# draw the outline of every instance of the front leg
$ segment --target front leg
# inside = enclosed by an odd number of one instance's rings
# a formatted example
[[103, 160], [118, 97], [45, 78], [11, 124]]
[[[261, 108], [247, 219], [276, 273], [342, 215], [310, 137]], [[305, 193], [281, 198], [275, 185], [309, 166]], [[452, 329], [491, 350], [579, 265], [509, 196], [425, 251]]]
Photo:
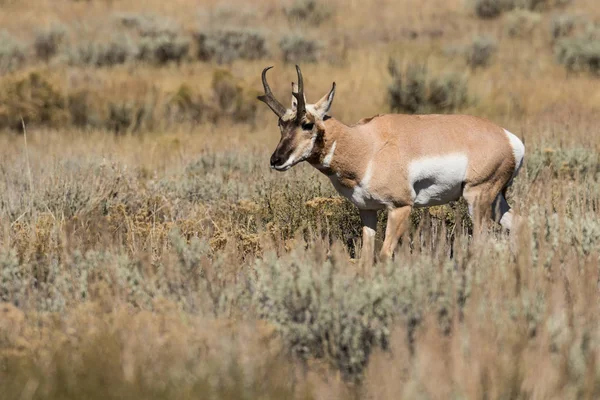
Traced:
[[372, 265], [374, 260], [375, 242], [375, 237], [377, 225], [377, 211], [373, 210], [359, 210], [362, 224], [362, 239], [361, 262], [366, 268], [370, 268]]
[[382, 261], [384, 261], [391, 258], [401, 236], [405, 233], [409, 226], [409, 216], [413, 206], [405, 206], [388, 210], [388, 214], [387, 223], [384, 242], [381, 250], [380, 257]]

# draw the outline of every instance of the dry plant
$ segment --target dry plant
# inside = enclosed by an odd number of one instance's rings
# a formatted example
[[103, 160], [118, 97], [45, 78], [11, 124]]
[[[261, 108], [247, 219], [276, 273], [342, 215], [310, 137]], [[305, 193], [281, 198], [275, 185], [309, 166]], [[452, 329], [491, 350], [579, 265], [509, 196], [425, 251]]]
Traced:
[[[0, 14], [0, 22], [24, 55], [0, 76], [0, 174], [0, 392], [5, 399], [379, 398], [550, 399], [596, 398], [600, 396], [599, 276], [600, 272], [600, 136], [596, 135], [600, 105], [596, 76], [585, 71], [570, 75], [554, 58], [553, 41], [543, 29], [532, 30], [532, 40], [502, 40], [506, 20], [478, 20], [457, 0], [426, 3], [415, 0], [367, 2], [371, 18], [352, 12], [344, 1], [334, 1], [319, 25], [290, 20], [290, 8], [275, 0], [253, 7], [246, 30], [269, 26], [263, 37], [272, 53], [260, 53], [264, 60], [228, 59], [227, 69], [196, 58], [198, 42], [163, 64], [163, 39], [193, 37], [199, 25], [190, 0], [147, 1], [143, 12], [132, 2], [33, 1], [0, 3], [11, 12]], [[324, 40], [323, 53], [342, 32], [348, 40], [347, 63], [318, 62], [304, 66], [308, 97], [337, 81], [338, 91], [332, 114], [350, 124], [364, 116], [389, 111], [388, 87], [399, 93], [399, 108], [407, 109], [411, 93], [427, 93], [410, 111], [464, 112], [492, 118], [525, 139], [526, 162], [509, 195], [525, 222], [511, 237], [494, 228], [474, 241], [465, 203], [416, 210], [395, 259], [365, 275], [354, 261], [360, 252], [358, 211], [335, 193], [328, 180], [302, 164], [283, 174], [270, 172], [267, 160], [278, 139], [272, 116], [252, 103], [264, 64], [284, 64], [276, 46], [292, 25]], [[451, 59], [441, 50], [449, 44], [486, 34], [496, 41], [495, 57], [475, 73], [465, 71], [464, 58]], [[91, 43], [95, 61], [101, 54], [119, 34], [131, 34], [123, 63], [69, 63], [64, 53]], [[69, 40], [33, 59], [36, 37], [43, 27], [64, 26]], [[111, 34], [77, 35], [78, 23], [91, 13], [100, 21], [113, 21]], [[208, 15], [234, 21], [238, 0], [224, 4], [210, 0], [204, 6]], [[148, 63], [136, 55], [138, 40], [148, 30], [161, 33]], [[272, 76], [278, 99], [288, 97], [292, 68]], [[599, 17], [594, 0], [576, 2], [591, 20]], [[468, 99], [439, 108], [435, 88], [447, 98]], [[538, 6], [540, 26], [550, 26], [553, 16]], [[34, 29], [31, 10], [42, 16], [45, 25]], [[234, 31], [216, 21], [206, 32]], [[444, 84], [444, 76], [461, 76], [462, 85]], [[390, 77], [389, 58], [400, 63]], [[161, 24], [142, 15], [165, 16]]]

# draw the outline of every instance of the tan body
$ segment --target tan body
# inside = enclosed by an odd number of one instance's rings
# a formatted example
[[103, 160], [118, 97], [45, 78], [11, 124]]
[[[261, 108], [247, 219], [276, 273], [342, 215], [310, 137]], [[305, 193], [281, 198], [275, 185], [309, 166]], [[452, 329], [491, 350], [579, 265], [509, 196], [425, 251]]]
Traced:
[[[382, 209], [388, 209], [388, 220], [385, 239], [381, 252], [382, 258], [391, 257], [401, 235], [405, 232], [412, 207], [418, 207], [445, 204], [463, 197], [467, 200], [477, 230], [485, 217], [491, 216], [507, 229], [511, 229], [514, 216], [503, 195], [522, 165], [525, 147], [516, 136], [485, 119], [463, 115], [410, 115], [388, 114], [359, 121], [356, 125], [348, 126], [326, 115], [335, 94], [335, 83], [330, 93], [313, 105], [298, 103], [303, 97], [303, 90], [293, 88], [294, 99], [290, 110], [281, 111], [278, 105], [270, 105], [279, 116], [282, 138], [271, 159], [272, 168], [283, 171], [302, 161], [307, 161], [329, 177], [336, 190], [351, 201], [359, 208], [363, 225], [363, 254], [372, 259], [377, 218], [376, 211]], [[270, 93], [266, 84], [265, 70], [262, 75], [266, 93]], [[298, 68], [300, 84], [303, 79]]]

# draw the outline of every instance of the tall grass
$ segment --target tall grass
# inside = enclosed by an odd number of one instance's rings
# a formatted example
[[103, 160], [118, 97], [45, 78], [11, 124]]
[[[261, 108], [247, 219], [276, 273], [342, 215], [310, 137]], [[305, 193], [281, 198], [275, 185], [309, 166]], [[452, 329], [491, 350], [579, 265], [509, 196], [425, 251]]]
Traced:
[[[512, 14], [484, 21], [474, 18], [462, 1], [367, 2], [365, 13], [352, 13], [346, 3], [270, 2], [242, 10], [242, 2], [233, 0], [229, 7], [202, 5], [212, 20], [201, 26], [190, 2], [145, 2], [145, 9], [128, 2], [34, 2], [6, 2], [11, 12], [0, 15], [7, 42], [20, 51], [0, 79], [0, 219], [0, 391], [2, 399], [393, 398], [469, 399], [596, 398], [600, 395], [598, 291], [600, 256], [600, 136], [596, 135], [600, 97], [589, 91], [598, 83], [594, 74], [566, 74], [552, 52], [570, 32], [550, 37], [545, 29], [526, 29], [520, 39], [502, 40]], [[411, 112], [462, 112], [490, 117], [526, 141], [526, 162], [509, 193], [509, 201], [526, 222], [510, 236], [493, 227], [474, 240], [465, 202], [413, 211], [410, 228], [392, 260], [365, 272], [360, 267], [360, 220], [356, 208], [335, 193], [328, 179], [304, 164], [282, 174], [269, 170], [268, 159], [278, 140], [276, 118], [255, 99], [264, 65], [282, 64], [269, 75], [272, 88], [283, 104], [289, 104], [293, 68], [283, 68], [285, 53], [276, 44], [287, 35], [317, 38], [323, 45], [315, 62], [303, 66], [308, 102], [316, 101], [336, 80], [338, 87], [331, 114], [347, 123], [395, 108]], [[441, 50], [447, 45], [478, 36], [491, 38], [495, 51], [484, 68], [466, 72], [464, 57], [450, 57]], [[570, 16], [571, 5], [561, 2], [530, 2], [538, 26], [551, 26], [548, 6], [563, 5]], [[51, 26], [65, 26], [65, 42], [43, 39]], [[594, 19], [595, 1], [581, 0], [576, 3]], [[382, 241], [386, 215], [380, 212], [377, 243]], [[45, 17], [42, 26], [30, 25], [32, 15]], [[49, 49], [29, 58], [42, 40]], [[342, 46], [345, 63], [332, 60]], [[139, 43], [145, 43], [147, 57], [139, 57]], [[79, 32], [75, 19], [91, 28]], [[243, 29], [228, 22], [245, 20]]]

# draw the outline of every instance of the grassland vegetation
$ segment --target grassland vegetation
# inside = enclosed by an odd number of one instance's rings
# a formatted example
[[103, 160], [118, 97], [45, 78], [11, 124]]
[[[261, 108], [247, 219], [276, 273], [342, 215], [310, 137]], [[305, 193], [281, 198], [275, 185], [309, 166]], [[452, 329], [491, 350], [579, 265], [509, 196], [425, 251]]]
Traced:
[[488, 36], [478, 36], [473, 38], [472, 42], [465, 52], [466, 61], [470, 68], [474, 69], [486, 67], [491, 63], [493, 55], [496, 51], [497, 47], [496, 41], [492, 38]]
[[426, 64], [420, 63], [411, 63], [401, 68], [396, 60], [390, 59], [388, 63], [388, 70], [393, 79], [388, 88], [388, 97], [391, 110], [406, 113], [430, 113], [451, 112], [465, 106], [469, 100], [467, 79], [456, 72], [447, 72], [432, 77]]
[[0, 33], [0, 75], [16, 69], [24, 63], [26, 49], [24, 44], [3, 29]]
[[[594, 53], [599, 15], [595, 0], [528, 2], [526, 6], [502, 6], [497, 16], [482, 19], [460, 0], [425, 2], [415, 0], [367, 2], [365, 12], [355, 13], [342, 1], [268, 2], [250, 7], [244, 2], [145, 2], [144, 7], [130, 2], [25, 1], [1, 3], [0, 59], [0, 392], [5, 399], [134, 399], [429, 398], [433, 399], [596, 398], [600, 395], [600, 302], [600, 155], [598, 78]], [[347, 124], [389, 110], [410, 113], [466, 113], [488, 117], [525, 140], [526, 161], [507, 196], [526, 223], [510, 236], [494, 226], [474, 239], [466, 202], [412, 211], [410, 227], [392, 260], [365, 272], [355, 260], [360, 254], [360, 218], [355, 208], [335, 192], [328, 179], [307, 165], [299, 165], [284, 174], [269, 171], [268, 159], [279, 137], [276, 119], [255, 100], [264, 66], [279, 66], [269, 81], [278, 99], [291, 99], [289, 83], [296, 72], [284, 62], [302, 61], [308, 100], [316, 99], [336, 80], [338, 89], [331, 114]], [[310, 51], [295, 49], [289, 57], [279, 43], [287, 34], [316, 39], [321, 46], [315, 60], [303, 59]], [[465, 59], [472, 39], [485, 37], [494, 45], [493, 57], [478, 55], [475, 69]], [[386, 226], [383, 211], [375, 238], [380, 246]], [[343, 63], [334, 47], [343, 42]], [[459, 44], [453, 55], [445, 50]]]
[[316, 63], [319, 59], [322, 46], [317, 40], [310, 39], [298, 34], [290, 34], [281, 38], [279, 45], [283, 56], [283, 60], [287, 63]]
[[206, 61], [215, 60], [217, 63], [222, 64], [230, 63], [237, 59], [248, 60], [252, 60], [264, 58], [268, 53], [266, 42], [264, 35], [259, 30], [235, 29], [228, 29], [226, 30], [218, 29], [206, 32], [202, 31], [197, 32], [194, 36], [197, 44], [197, 55], [199, 60]]

